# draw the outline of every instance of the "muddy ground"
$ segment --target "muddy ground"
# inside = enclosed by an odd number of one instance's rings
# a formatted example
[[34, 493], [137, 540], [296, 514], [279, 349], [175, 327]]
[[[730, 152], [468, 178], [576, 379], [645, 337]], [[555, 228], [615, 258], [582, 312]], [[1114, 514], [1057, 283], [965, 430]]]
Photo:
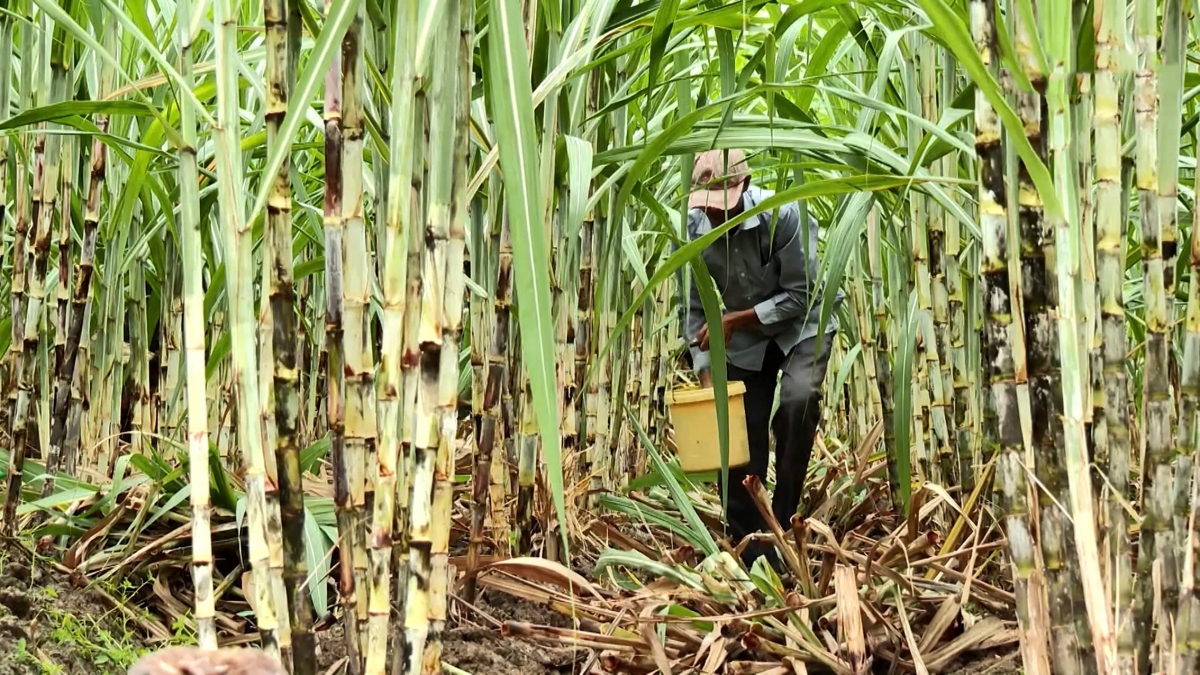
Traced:
[[[160, 647], [145, 640], [138, 626], [98, 591], [79, 588], [44, 564], [31, 564], [27, 556], [0, 550], [0, 675], [123, 675], [142, 654]], [[588, 650], [542, 645], [502, 636], [494, 623], [510, 620], [569, 628], [569, 620], [540, 606], [503, 595], [483, 593], [475, 606], [481, 613], [470, 612], [453, 620], [444, 638], [443, 662], [472, 675], [562, 675], [580, 673], [592, 657]], [[948, 670], [953, 675], [1012, 675], [1021, 669], [1018, 655], [1013, 653], [973, 655]], [[319, 673], [336, 672], [345, 652], [340, 625], [319, 633]]]

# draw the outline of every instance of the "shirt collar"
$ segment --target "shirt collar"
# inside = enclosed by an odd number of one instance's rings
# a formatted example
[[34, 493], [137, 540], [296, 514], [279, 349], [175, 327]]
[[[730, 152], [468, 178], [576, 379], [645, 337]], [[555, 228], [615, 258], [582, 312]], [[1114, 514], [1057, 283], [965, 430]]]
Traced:
[[[759, 188], [752, 184], [747, 186], [743, 194], [743, 211], [751, 209], [760, 202], [761, 196]], [[757, 215], [743, 221], [739, 228], [743, 230], [748, 230], [756, 228], [760, 223], [760, 219]]]

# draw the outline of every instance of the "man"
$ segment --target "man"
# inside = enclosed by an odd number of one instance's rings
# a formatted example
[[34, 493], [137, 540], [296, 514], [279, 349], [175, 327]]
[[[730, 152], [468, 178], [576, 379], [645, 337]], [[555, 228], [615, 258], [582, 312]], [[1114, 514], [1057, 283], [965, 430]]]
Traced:
[[[767, 528], [742, 481], [751, 473], [766, 481], [771, 430], [776, 439], [776, 483], [771, 510], [785, 529], [798, 508], [820, 416], [821, 391], [837, 327], [836, 317], [830, 317], [823, 336], [818, 336], [820, 298], [818, 293], [817, 224], [813, 218], [801, 229], [799, 205], [793, 202], [747, 219], [708, 246], [701, 254], [725, 307], [720, 327], [726, 346], [728, 379], [745, 383], [744, 403], [751, 460], [748, 466], [730, 469], [726, 523], [735, 544], [747, 535]], [[774, 194], [750, 183], [750, 172], [742, 150], [712, 150], [697, 156], [693, 168], [687, 225], [689, 239], [697, 239]], [[694, 283], [684, 323], [694, 368], [703, 386], [711, 386], [709, 330]], [[769, 541], [748, 544], [742, 557], [748, 566], [767, 551], [772, 565], [781, 565]], [[772, 410], [777, 383], [779, 387], [779, 408], [772, 421]], [[836, 304], [843, 302], [844, 295], [839, 289]]]

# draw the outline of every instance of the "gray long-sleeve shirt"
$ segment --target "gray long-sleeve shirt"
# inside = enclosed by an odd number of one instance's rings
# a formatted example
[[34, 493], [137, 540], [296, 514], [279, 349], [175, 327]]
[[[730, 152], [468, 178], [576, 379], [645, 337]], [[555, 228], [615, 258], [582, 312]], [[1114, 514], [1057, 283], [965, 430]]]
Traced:
[[[818, 288], [817, 223], [810, 215], [808, 226], [801, 232], [799, 206], [794, 201], [778, 209], [772, 238], [772, 210], [750, 218], [715, 241], [702, 252], [702, 257], [728, 312], [753, 308], [761, 324], [756, 332], [735, 332], [726, 346], [728, 362], [745, 370], [761, 370], [768, 343], [773, 340], [786, 355], [801, 341], [817, 336], [820, 312], [820, 301]], [[691, 344], [706, 321], [698, 292], [693, 283], [690, 293], [690, 305], [682, 319], [686, 339]], [[691, 209], [688, 214], [687, 228], [689, 239], [696, 240], [714, 228], [703, 209]], [[747, 210], [773, 195], [773, 191], [750, 184], [744, 194], [744, 205]], [[710, 354], [695, 347], [690, 347], [695, 372], [707, 370], [710, 364]], [[826, 324], [826, 335], [837, 331], [838, 323], [834, 314]], [[844, 301], [844, 293], [838, 289], [834, 310]]]

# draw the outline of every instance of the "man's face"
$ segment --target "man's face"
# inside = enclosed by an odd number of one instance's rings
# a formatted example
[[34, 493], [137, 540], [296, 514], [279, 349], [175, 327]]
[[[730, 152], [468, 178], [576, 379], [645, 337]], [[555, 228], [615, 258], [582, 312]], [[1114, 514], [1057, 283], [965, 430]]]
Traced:
[[718, 205], [709, 205], [705, 210], [710, 220], [714, 222], [723, 222], [740, 214], [744, 209], [745, 188], [748, 187], [749, 179], [748, 177], [743, 181], [741, 194], [736, 202], [727, 209], [723, 209]]

